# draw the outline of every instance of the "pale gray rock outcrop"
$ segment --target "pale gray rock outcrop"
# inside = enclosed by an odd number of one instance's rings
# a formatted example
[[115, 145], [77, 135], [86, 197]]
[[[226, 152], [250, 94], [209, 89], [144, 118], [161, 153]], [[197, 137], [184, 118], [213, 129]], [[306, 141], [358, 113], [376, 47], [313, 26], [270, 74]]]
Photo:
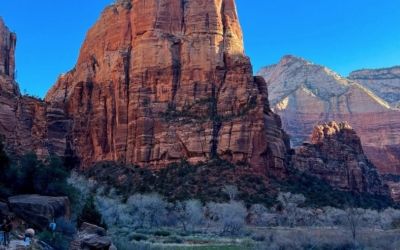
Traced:
[[395, 66], [395, 67], [380, 69], [364, 69], [351, 72], [348, 78], [358, 82], [369, 89], [375, 94], [390, 104], [393, 108], [400, 108], [400, 66]]

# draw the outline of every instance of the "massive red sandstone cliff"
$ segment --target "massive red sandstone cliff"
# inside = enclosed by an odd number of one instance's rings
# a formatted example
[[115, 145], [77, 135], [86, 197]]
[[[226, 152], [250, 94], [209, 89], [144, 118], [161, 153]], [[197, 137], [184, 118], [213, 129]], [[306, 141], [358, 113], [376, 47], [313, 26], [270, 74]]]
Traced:
[[267, 87], [263, 78], [253, 76], [251, 64], [243, 51], [242, 34], [233, 0], [174, 0], [124, 1], [120, 0], [105, 9], [97, 23], [89, 30], [74, 69], [59, 78], [44, 99], [55, 107], [62, 108], [72, 119], [71, 145], [85, 167], [102, 160], [113, 160], [125, 164], [134, 164], [159, 168], [171, 162], [185, 158], [192, 162], [203, 161], [217, 156], [233, 161], [246, 161], [257, 171], [283, 171], [286, 149], [284, 142], [286, 137], [281, 128], [280, 118], [269, 110]]
[[313, 64], [300, 58], [292, 56], [284, 56], [278, 64], [260, 69], [257, 75], [263, 76], [269, 89], [269, 98], [272, 109], [282, 117], [283, 128], [291, 135], [291, 142], [294, 147], [299, 147], [303, 141], [309, 141], [309, 133], [316, 125], [335, 120], [348, 121], [360, 137], [365, 154], [382, 173], [400, 174], [400, 122], [399, 109], [393, 108], [384, 100], [380, 98], [367, 88], [359, 83], [342, 77], [325, 67]]
[[34, 151], [42, 158], [54, 154], [62, 156], [68, 154], [67, 149], [66, 139], [69, 128], [69, 121], [62, 109], [53, 108], [50, 104], [28, 96], [21, 96], [19, 87], [15, 80], [15, 61], [16, 35], [10, 32], [0, 16], [0, 135], [5, 136], [6, 151], [12, 155], [20, 155], [25, 152]]
[[385, 195], [389, 195], [388, 187], [383, 185], [377, 170], [374, 165], [370, 163], [366, 156], [364, 155], [360, 140], [353, 128], [346, 122], [338, 123], [334, 122], [330, 122], [315, 127], [312, 133], [311, 143], [304, 143], [298, 150], [295, 156], [293, 156], [293, 164], [297, 169], [315, 176], [326, 181], [334, 187], [346, 191], [367, 192]]

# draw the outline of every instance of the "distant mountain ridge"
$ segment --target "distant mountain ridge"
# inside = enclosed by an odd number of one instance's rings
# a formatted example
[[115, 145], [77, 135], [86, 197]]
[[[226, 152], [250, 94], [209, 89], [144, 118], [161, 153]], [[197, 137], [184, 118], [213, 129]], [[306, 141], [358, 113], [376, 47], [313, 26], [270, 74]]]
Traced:
[[[366, 155], [377, 167], [381, 173], [389, 173], [400, 174], [400, 111], [393, 100], [387, 97], [398, 95], [395, 91], [398, 66], [389, 69], [361, 71], [352, 72], [350, 79], [346, 78], [323, 66], [317, 65], [298, 57], [292, 56], [284, 56], [277, 64], [261, 68], [257, 74], [265, 79], [268, 87], [270, 104], [274, 112], [281, 116], [283, 127], [291, 137], [291, 142], [294, 147], [299, 147], [303, 141], [310, 141], [310, 132], [316, 125], [331, 121], [347, 121], [355, 130], [360, 137]], [[388, 91], [380, 92], [370, 86], [375, 82], [374, 75], [385, 76], [383, 84], [392, 86]], [[368, 78], [367, 82], [358, 80], [362, 78]], [[390, 78], [390, 72], [395, 76]], [[387, 95], [387, 92], [393, 93], [393, 95]]]
[[350, 73], [349, 78], [350, 79], [358, 82], [369, 89], [375, 94], [389, 103], [392, 107], [396, 108], [400, 108], [400, 66], [395, 66], [390, 68], [374, 69], [365, 69], [354, 71]]

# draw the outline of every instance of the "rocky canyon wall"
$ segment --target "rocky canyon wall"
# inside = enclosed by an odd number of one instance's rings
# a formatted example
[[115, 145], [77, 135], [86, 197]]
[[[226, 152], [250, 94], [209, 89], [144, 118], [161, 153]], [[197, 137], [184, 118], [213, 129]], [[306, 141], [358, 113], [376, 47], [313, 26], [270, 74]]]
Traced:
[[367, 158], [364, 154], [360, 139], [357, 135], [352, 127], [346, 122], [337, 123], [335, 122], [330, 122], [322, 125], [315, 126], [312, 135], [310, 143], [304, 143], [298, 150], [295, 156], [293, 156], [293, 164], [297, 169], [315, 176], [326, 181], [334, 187], [344, 191], [367, 192], [384, 195], [389, 195], [389, 191], [388, 187], [384, 185], [375, 167]]
[[9, 31], [9, 30], [5, 25], [3, 20], [1, 16], [0, 17], [0, 70], [0, 74], [8, 76], [13, 79], [15, 78], [15, 58], [16, 38], [16, 34]]
[[0, 16], [0, 135], [4, 136], [6, 148], [7, 152], [11, 155], [21, 155], [26, 152], [36, 152], [41, 159], [51, 155], [65, 156], [67, 148], [67, 131], [69, 130], [70, 122], [62, 109], [53, 108], [50, 104], [28, 96], [24, 96], [20, 94], [19, 86], [15, 80], [15, 59], [16, 35], [10, 32]]
[[[303, 59], [292, 56], [284, 56], [278, 64], [260, 69], [257, 75], [263, 76], [267, 83], [270, 103], [273, 111], [282, 117], [283, 128], [291, 135], [291, 142], [294, 147], [298, 147], [305, 141], [310, 141], [310, 133], [316, 125], [331, 121], [346, 121], [354, 128], [361, 140], [365, 154], [378, 169], [380, 173], [387, 173], [400, 174], [400, 110], [390, 105], [389, 101], [381, 98], [371, 90], [358, 82], [343, 77], [325, 67], [313, 64]], [[356, 78], [354, 73], [352, 78]]]
[[271, 112], [268, 101], [268, 93], [265, 82], [261, 77], [254, 77], [249, 59], [244, 55], [241, 29], [233, 0], [152, 0], [148, 1], [136, 0], [130, 1], [120, 0], [105, 9], [100, 18], [87, 34], [74, 69], [61, 76], [47, 94], [45, 100], [55, 107], [62, 109], [72, 118], [71, 145], [85, 167], [99, 161], [111, 160], [126, 164], [135, 164], [155, 169], [164, 167], [168, 163], [182, 159], [187, 159], [192, 162], [204, 161], [217, 156], [235, 162], [240, 161], [249, 163], [255, 171], [284, 171], [287, 149], [285, 142], [287, 135], [282, 131], [280, 118]]

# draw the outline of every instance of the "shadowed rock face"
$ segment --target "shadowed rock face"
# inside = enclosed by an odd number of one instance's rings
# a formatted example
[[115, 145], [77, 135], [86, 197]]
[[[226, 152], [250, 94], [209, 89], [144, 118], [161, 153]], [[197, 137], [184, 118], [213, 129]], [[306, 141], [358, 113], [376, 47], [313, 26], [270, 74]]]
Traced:
[[9, 197], [10, 206], [13, 212], [20, 218], [24, 220], [29, 224], [41, 229], [46, 229], [51, 221], [57, 218], [63, 217], [68, 220], [70, 219], [71, 215], [71, 210], [69, 201], [67, 197], [53, 197], [34, 195], [23, 195], [17, 196]]
[[9, 30], [5, 25], [3, 20], [1, 16], [0, 17], [0, 37], [3, 39], [0, 39], [0, 73], [1, 75], [5, 75], [11, 77], [13, 80], [15, 77], [15, 58], [16, 38], [16, 34], [9, 31]]
[[[291, 142], [294, 147], [300, 147], [303, 141], [309, 141], [309, 133], [316, 125], [335, 120], [347, 121], [354, 128], [361, 140], [364, 152], [381, 173], [389, 173], [400, 174], [400, 116], [399, 110], [392, 106], [388, 100], [380, 98], [380, 96], [358, 82], [345, 78], [326, 68], [293, 56], [284, 56], [278, 64], [260, 69], [257, 75], [263, 76], [267, 83], [271, 108], [282, 117], [283, 128], [291, 135]], [[353, 74], [353, 80], [357, 74]]]
[[305, 143], [298, 149], [297, 153], [293, 158], [293, 163], [296, 168], [326, 181], [333, 186], [341, 190], [361, 192], [367, 192], [384, 195], [389, 195], [388, 187], [383, 185], [377, 170], [373, 164], [369, 162], [363, 151], [360, 140], [353, 128], [346, 122], [338, 123], [330, 122], [315, 127], [312, 133], [311, 144]]
[[14, 78], [15, 64], [14, 56], [16, 45], [16, 34], [9, 32], [0, 16], [0, 135], [4, 135], [7, 152], [12, 155], [20, 155], [26, 152], [33, 151], [37, 153], [40, 158], [44, 158], [50, 154], [54, 154], [62, 156], [66, 153], [67, 146], [66, 141], [67, 132], [70, 126], [70, 122], [62, 109], [53, 108], [51, 105], [35, 98], [20, 95], [19, 87]]
[[257, 171], [282, 171], [285, 165], [286, 149], [284, 140], [287, 136], [282, 132], [280, 118], [269, 110], [267, 86], [262, 78], [253, 76], [250, 62], [243, 52], [242, 34], [233, 0], [154, 0], [146, 1], [138, 0], [128, 1], [124, 0], [107, 7], [95, 25], [89, 30], [74, 69], [60, 77], [44, 98], [55, 107], [60, 107], [72, 118], [71, 145], [86, 167], [97, 161], [112, 160], [122, 163], [160, 168], [171, 162], [184, 158], [192, 162], [204, 161], [218, 155], [233, 162], [246, 161]]

